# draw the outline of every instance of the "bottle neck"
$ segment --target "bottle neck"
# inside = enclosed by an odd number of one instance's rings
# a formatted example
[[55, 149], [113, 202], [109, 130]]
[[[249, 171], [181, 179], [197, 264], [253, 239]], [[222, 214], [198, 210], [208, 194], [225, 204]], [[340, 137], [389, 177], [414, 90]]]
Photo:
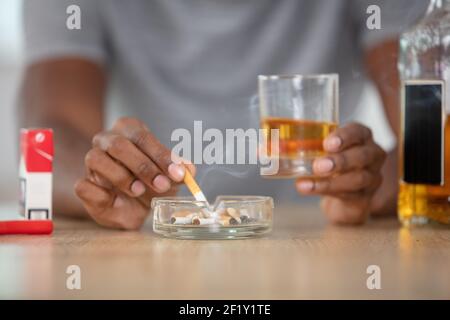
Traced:
[[427, 12], [428, 14], [436, 10], [450, 10], [450, 0], [430, 0], [430, 3]]

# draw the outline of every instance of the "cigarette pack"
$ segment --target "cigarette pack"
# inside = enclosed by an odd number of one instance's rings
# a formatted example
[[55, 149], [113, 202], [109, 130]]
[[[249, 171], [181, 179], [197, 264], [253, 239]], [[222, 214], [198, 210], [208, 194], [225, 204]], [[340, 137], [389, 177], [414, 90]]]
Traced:
[[20, 185], [20, 192], [21, 190], [20, 201], [21, 213], [26, 220], [48, 220], [52, 219], [52, 165], [54, 152], [53, 141], [53, 131], [50, 129], [21, 129], [20, 138], [20, 163], [19, 167]]

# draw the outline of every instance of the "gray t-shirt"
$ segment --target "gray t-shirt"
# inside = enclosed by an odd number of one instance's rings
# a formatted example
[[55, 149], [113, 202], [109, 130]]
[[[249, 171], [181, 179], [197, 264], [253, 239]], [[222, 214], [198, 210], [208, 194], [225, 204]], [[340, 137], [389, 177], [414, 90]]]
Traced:
[[[79, 56], [106, 65], [118, 86], [123, 113], [141, 118], [168, 147], [175, 145], [170, 140], [173, 129], [186, 128], [193, 132], [193, 120], [203, 120], [203, 128], [241, 128], [258, 127], [258, 109], [255, 99], [257, 91], [257, 75], [262, 74], [291, 74], [338, 73], [340, 77], [340, 105], [342, 122], [349, 120], [359, 99], [365, 79], [362, 62], [364, 49], [396, 36], [425, 13], [427, 1], [397, 0], [376, 1], [372, 0], [153, 0], [26, 0], [24, 4], [24, 17], [27, 63], [65, 56]], [[207, 196], [211, 198], [219, 194], [258, 194], [275, 196], [277, 200], [298, 199], [293, 181], [266, 180], [259, 177], [259, 168], [254, 165], [200, 165], [198, 179]], [[81, 30], [70, 30], [66, 27], [67, 7], [74, 4], [81, 8]], [[381, 8], [381, 30], [368, 30], [366, 23], [368, 6], [374, 4]]]

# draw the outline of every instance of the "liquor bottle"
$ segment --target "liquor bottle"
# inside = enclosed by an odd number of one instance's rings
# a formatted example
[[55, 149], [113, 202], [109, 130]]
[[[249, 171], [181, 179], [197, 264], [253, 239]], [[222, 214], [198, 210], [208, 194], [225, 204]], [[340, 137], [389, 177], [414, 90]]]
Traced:
[[403, 34], [400, 38], [400, 48], [398, 65], [401, 79], [401, 130], [399, 142], [399, 185], [398, 208], [399, 218], [403, 225], [423, 225], [435, 222], [450, 225], [450, 95], [450, 0], [431, 0], [427, 13], [415, 26]]

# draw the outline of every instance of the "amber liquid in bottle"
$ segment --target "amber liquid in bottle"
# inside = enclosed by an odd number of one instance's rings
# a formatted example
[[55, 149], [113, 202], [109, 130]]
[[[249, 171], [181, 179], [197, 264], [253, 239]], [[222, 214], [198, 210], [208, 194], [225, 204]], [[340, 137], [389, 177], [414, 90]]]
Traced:
[[[265, 129], [266, 138], [267, 154], [272, 157], [278, 156], [280, 163], [280, 171], [278, 176], [292, 177], [312, 174], [312, 161], [316, 158], [324, 155], [323, 144], [323, 140], [338, 127], [336, 123], [284, 118], [267, 117], [261, 120], [261, 128]], [[279, 129], [279, 150], [277, 155], [270, 150], [271, 140], [270, 129]]]
[[[420, 225], [427, 224], [431, 222], [436, 222], [446, 224], [450, 224], [450, 150], [450, 116], [447, 116], [445, 121], [444, 134], [444, 181], [443, 185], [427, 185], [406, 183], [400, 179], [398, 205], [399, 219], [405, 225]], [[400, 157], [400, 173], [403, 169], [403, 155], [401, 152]], [[423, 156], [426, 157], [425, 153]]]

